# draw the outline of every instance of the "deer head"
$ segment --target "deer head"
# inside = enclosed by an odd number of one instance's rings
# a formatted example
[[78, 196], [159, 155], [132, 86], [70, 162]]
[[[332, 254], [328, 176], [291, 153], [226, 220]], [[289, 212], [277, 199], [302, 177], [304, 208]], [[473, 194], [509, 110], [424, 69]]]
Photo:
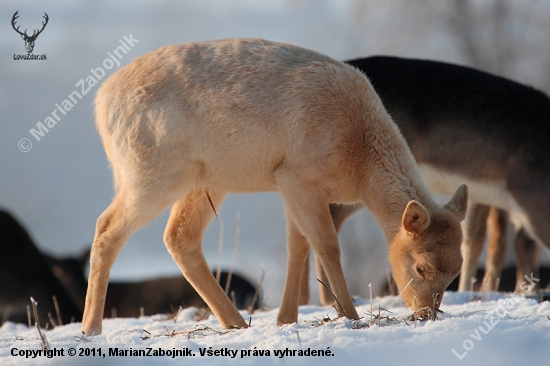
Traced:
[[45, 18], [45, 22], [42, 22], [43, 25], [41, 30], [35, 30], [31, 36], [27, 35], [27, 30], [24, 32], [19, 31], [19, 25], [16, 29], [16, 20], [19, 16], [18, 15], [18, 11], [12, 16], [12, 26], [16, 32], [20, 34], [22, 38], [25, 42], [25, 46], [28, 54], [32, 53], [36, 39], [38, 36], [44, 29], [47, 24], [49, 19], [46, 13], [43, 18]]
[[435, 320], [445, 289], [460, 272], [462, 265], [461, 247], [462, 239], [462, 233], [460, 223], [465, 217], [468, 201], [468, 187], [463, 184], [457, 190], [449, 202], [439, 209], [427, 209], [415, 200], [408, 203], [402, 218], [402, 226], [400, 231], [390, 247], [389, 259], [395, 279], [403, 299], [408, 306], [415, 311], [415, 317], [424, 318], [430, 317]]

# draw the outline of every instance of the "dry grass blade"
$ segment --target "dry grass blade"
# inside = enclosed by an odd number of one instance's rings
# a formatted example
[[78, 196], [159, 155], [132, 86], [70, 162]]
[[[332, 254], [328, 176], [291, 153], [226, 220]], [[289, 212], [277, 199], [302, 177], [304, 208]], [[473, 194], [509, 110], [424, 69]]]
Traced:
[[467, 311], [469, 312], [465, 311], [463, 312], [456, 316], [461, 317], [466, 316], [479, 313], [487, 313], [488, 311], [488, 309], [481, 309], [483, 310]]
[[521, 317], [513, 317], [508, 314], [506, 314], [507, 317], [513, 320], [519, 320], [531, 317], [533, 315], [531, 314]]
[[239, 241], [240, 227], [240, 213], [241, 212], [237, 211], [236, 230], [235, 239], [235, 243], [231, 262], [225, 286], [225, 291], [226, 295], [228, 295], [232, 277], [234, 263], [236, 256]]
[[75, 341], [79, 343], [87, 343], [91, 342], [90, 339], [86, 338], [84, 335], [80, 334], [75, 336], [74, 337]]
[[471, 277], [470, 282], [469, 301], [471, 302], [473, 299], [473, 297], [474, 283], [477, 282], [477, 279], [473, 277]]
[[262, 311], [266, 311], [269, 298], [272, 291], [273, 286], [272, 284], [267, 292], [266, 296], [264, 300], [264, 304], [262, 306], [260, 310]]
[[373, 305], [372, 290], [372, 286], [370, 282], [368, 286], [369, 287], [370, 301], [370, 305], [371, 319], [372, 317], [373, 309]]
[[42, 332], [39, 325], [39, 319], [37, 309], [37, 303], [34, 299], [33, 297], [30, 297], [32, 307], [35, 321], [35, 325], [41, 339], [42, 343], [42, 348], [45, 350], [49, 350], [50, 348], [49, 344], [46, 338]]
[[[416, 296], [417, 295], [414, 295], [415, 303], [415, 313], [418, 309], [418, 300]], [[416, 329], [417, 323], [417, 316], [414, 316], [414, 323]]]
[[393, 278], [389, 269], [387, 269], [386, 274], [386, 280], [387, 282], [389, 295], [393, 296], [396, 295], [395, 286], [393, 279]]
[[433, 300], [433, 304], [431, 318], [433, 321], [437, 320], [438, 314], [437, 308], [438, 300], [438, 293], [433, 293], [432, 296]]
[[218, 220], [218, 215], [215, 208], [210, 195], [207, 189], [206, 191], [206, 195], [209, 202], [213, 210], [217, 220]]
[[374, 313], [367, 313], [367, 315], [370, 315], [370, 321], [363, 325], [358, 325], [352, 329], [359, 329], [369, 327], [373, 325], [376, 325], [380, 327], [386, 325], [390, 325], [399, 324], [400, 320], [396, 316], [383, 315], [386, 313], [393, 314], [392, 312], [386, 309], [379, 306], [378, 312], [373, 314]]
[[223, 220], [218, 219], [218, 220], [220, 227], [219, 241], [218, 250], [218, 263], [216, 273], [216, 280], [219, 284], [220, 283], [221, 273], [221, 258], [223, 245], [224, 225]]
[[430, 307], [429, 306], [425, 306], [425, 307], [420, 308], [413, 312], [412, 316], [414, 321], [415, 320], [424, 321], [431, 319], [432, 315], [432, 311]]
[[388, 307], [392, 307], [396, 300], [400, 298], [399, 296], [405, 292], [413, 281], [413, 278], [410, 279], [410, 280], [400, 293], [398, 297], [397, 295]]
[[32, 327], [31, 312], [31, 306], [29, 305], [27, 305], [27, 309], [28, 325], [30, 329]]
[[141, 330], [147, 334], [145, 335], [142, 334], [140, 337], [142, 340], [146, 340], [150, 338], [152, 337], [150, 336], [152, 336], [150, 332], [145, 329], [143, 329]]
[[60, 326], [64, 325], [62, 320], [59, 305], [57, 299], [57, 298], [54, 294], [52, 297], [57, 317], [57, 321]]
[[326, 316], [321, 319], [316, 318], [318, 317], [314, 317], [317, 321], [319, 325], [323, 325], [327, 323], [332, 322], [337, 319], [331, 319], [328, 314]]
[[316, 278], [318, 282], [322, 284], [330, 293], [334, 299], [338, 306], [340, 310], [337, 309], [338, 313], [340, 313], [344, 314], [344, 316], [346, 315], [344, 310], [342, 306], [336, 296], [327, 284], [326, 284], [321, 280], [318, 278]]
[[1, 320], [0, 321], [0, 325], [4, 324], [9, 318], [11, 311], [11, 306], [6, 306], [4, 309]]
[[251, 314], [254, 312], [254, 306], [258, 298], [260, 290], [264, 280], [265, 276], [265, 269], [262, 268], [262, 272], [260, 280], [255, 290], [251, 305], [247, 308], [248, 313]]
[[297, 340], [298, 339], [300, 347], [302, 347], [301, 339], [300, 338], [299, 333], [296, 329]]
[[167, 333], [167, 336], [172, 337], [176, 335], [175, 329], [171, 330], [173, 331], [171, 333], [165, 325], [164, 327]]
[[49, 321], [52, 326], [52, 328], [55, 328], [56, 327], [56, 323], [52, 316], [51, 312], [48, 312], [48, 317]]
[[209, 335], [203, 332], [208, 331], [218, 334], [222, 335], [235, 331], [231, 329], [222, 331], [218, 331], [205, 325], [199, 324], [195, 327], [202, 327], [196, 329], [190, 330], [176, 331], [175, 329], [170, 332], [166, 326], [164, 328], [167, 333], [158, 334], [154, 335], [150, 332], [145, 329], [142, 329], [143, 334], [139, 337], [143, 340], [146, 340], [153, 337], [162, 337], [166, 336], [170, 337], [174, 337], [178, 335], [182, 335], [187, 336], [187, 339], [190, 339], [200, 337], [205, 337]]

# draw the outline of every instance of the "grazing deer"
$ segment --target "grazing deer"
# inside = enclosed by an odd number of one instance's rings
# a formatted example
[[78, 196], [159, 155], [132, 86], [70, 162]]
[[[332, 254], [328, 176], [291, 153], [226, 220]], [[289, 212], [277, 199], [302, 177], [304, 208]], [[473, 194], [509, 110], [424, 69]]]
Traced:
[[13, 16], [11, 23], [14, 30], [22, 36], [20, 37], [24, 40], [27, 53], [32, 53], [37, 38], [47, 25], [49, 18], [46, 12], [43, 18], [46, 20], [42, 24], [42, 28], [39, 30], [35, 29], [32, 35], [30, 37], [27, 33], [27, 29], [23, 32], [19, 31], [20, 26], [16, 27], [16, 19], [19, 18], [18, 11], [16, 11]]
[[[402, 132], [420, 168], [423, 178], [431, 192], [450, 195], [454, 186], [460, 182], [468, 182], [471, 201], [480, 204], [471, 206], [465, 222], [466, 229], [464, 258], [460, 290], [468, 290], [470, 278], [474, 275], [485, 232], [484, 224], [491, 206], [501, 208], [490, 217], [489, 226], [493, 228], [495, 242], [491, 246], [488, 259], [490, 272], [486, 281], [494, 289], [496, 279], [502, 268], [505, 222], [503, 209], [509, 212], [513, 221], [523, 228], [516, 241], [518, 256], [518, 283], [524, 280], [523, 275], [535, 272], [537, 251], [525, 233], [548, 247], [550, 243], [550, 152], [547, 145], [550, 137], [550, 99], [542, 92], [507, 79], [465, 67], [439, 62], [389, 57], [369, 57], [346, 62], [367, 75], [388, 111]], [[363, 206], [331, 205], [331, 212], [337, 231], [347, 218]], [[307, 267], [303, 279], [301, 303], [308, 303]], [[320, 285], [320, 297], [323, 304], [330, 303], [333, 297]], [[317, 260], [316, 267], [320, 277], [325, 278]]]
[[254, 39], [234, 39], [166, 46], [138, 58], [105, 81], [96, 97], [96, 124], [112, 167], [117, 191], [112, 203], [98, 219], [91, 253], [90, 270], [82, 328], [85, 335], [100, 334], [109, 271], [120, 249], [131, 234], [172, 204], [172, 209], [164, 235], [165, 245], [184, 275], [205, 301], [223, 326], [243, 328], [248, 326], [211, 274], [201, 250], [203, 232], [228, 192], [244, 193], [279, 191], [285, 204], [288, 235], [287, 280], [278, 319], [279, 324], [297, 322], [300, 280], [310, 246], [323, 264], [333, 291], [341, 304], [338, 313], [352, 319], [358, 318], [341, 269], [338, 239], [329, 210], [329, 203], [364, 203], [377, 217], [390, 244], [390, 263], [403, 280], [397, 280], [401, 290], [413, 278], [403, 297], [410, 306], [416, 294], [419, 306], [433, 306], [433, 292], [442, 295], [445, 288], [459, 272], [462, 262], [460, 251], [461, 236], [460, 221], [465, 217], [468, 189], [462, 184], [448, 203], [442, 207], [434, 203], [422, 181], [419, 170], [404, 139], [364, 75], [352, 67], [310, 50], [295, 46]]

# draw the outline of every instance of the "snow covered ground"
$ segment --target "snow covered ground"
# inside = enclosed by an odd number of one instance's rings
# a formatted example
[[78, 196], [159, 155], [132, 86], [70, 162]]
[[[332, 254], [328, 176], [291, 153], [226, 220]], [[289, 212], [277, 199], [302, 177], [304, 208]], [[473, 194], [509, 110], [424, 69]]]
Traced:
[[[292, 365], [329, 364], [356, 365], [412, 365], [423, 364], [446, 365], [548, 365], [550, 353], [550, 301], [541, 302], [510, 294], [491, 294], [489, 301], [481, 293], [482, 300], [469, 301], [472, 294], [446, 292], [441, 308], [444, 312], [438, 321], [414, 322], [410, 320], [411, 311], [405, 308], [400, 298], [389, 296], [372, 300], [375, 315], [381, 306], [381, 321], [370, 317], [371, 304], [368, 300], [357, 299], [357, 310], [364, 315], [363, 321], [355, 322], [344, 319], [335, 319], [335, 309], [317, 306], [300, 307], [299, 323], [280, 327], [276, 325], [277, 308], [253, 314], [250, 328], [239, 330], [223, 330], [214, 316], [197, 321], [195, 308], [181, 310], [176, 320], [160, 315], [135, 319], [108, 319], [103, 321], [103, 332], [100, 336], [81, 337], [79, 323], [57, 327], [44, 333], [50, 348], [64, 356], [25, 358], [25, 354], [40, 350], [42, 344], [36, 329], [21, 324], [5, 323], [0, 329], [0, 365], [28, 364], [131, 365], [166, 365], [181, 364], [192, 358], [193, 364], [221, 365], [230, 364]], [[137, 351], [154, 353], [165, 352], [164, 356], [131, 356]], [[176, 349], [184, 355], [173, 358], [168, 355]], [[242, 311], [243, 316], [248, 319], [249, 315]]]

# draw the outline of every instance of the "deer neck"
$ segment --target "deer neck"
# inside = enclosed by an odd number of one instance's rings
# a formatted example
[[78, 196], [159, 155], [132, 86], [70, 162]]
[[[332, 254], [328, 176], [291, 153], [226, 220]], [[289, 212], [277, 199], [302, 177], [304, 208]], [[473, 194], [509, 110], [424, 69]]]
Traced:
[[408, 203], [413, 200], [417, 201], [429, 211], [437, 207], [422, 180], [420, 171], [408, 147], [396, 129], [397, 135], [388, 141], [377, 137], [370, 148], [373, 152], [368, 168], [368, 174], [365, 180], [363, 190], [364, 194], [363, 201], [379, 222], [389, 246], [401, 228], [403, 215]]

